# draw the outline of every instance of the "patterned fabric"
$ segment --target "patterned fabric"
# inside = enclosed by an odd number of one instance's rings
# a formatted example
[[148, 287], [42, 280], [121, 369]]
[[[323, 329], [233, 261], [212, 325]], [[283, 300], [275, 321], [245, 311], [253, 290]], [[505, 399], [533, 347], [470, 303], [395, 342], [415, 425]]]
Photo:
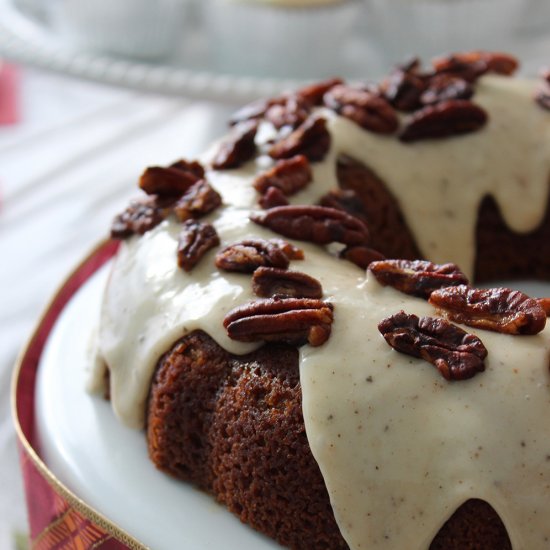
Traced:
[[28, 506], [31, 535], [30, 545], [33, 550], [74, 550], [78, 549], [127, 550], [128, 547], [114, 538], [81, 514], [62, 497], [46, 480], [25, 451], [21, 449], [21, 462]]
[[84, 503], [68, 493], [49, 473], [33, 453], [38, 450], [34, 425], [34, 386], [37, 368], [42, 351], [50, 331], [64, 307], [81, 285], [114, 254], [117, 244], [112, 242], [106, 242], [75, 271], [55, 297], [26, 350], [22, 360], [16, 388], [16, 401], [17, 417], [23, 433], [29, 443], [23, 440], [19, 442], [21, 464], [27, 501], [30, 529], [30, 542], [32, 550], [126, 550], [143, 547], [100, 517]]

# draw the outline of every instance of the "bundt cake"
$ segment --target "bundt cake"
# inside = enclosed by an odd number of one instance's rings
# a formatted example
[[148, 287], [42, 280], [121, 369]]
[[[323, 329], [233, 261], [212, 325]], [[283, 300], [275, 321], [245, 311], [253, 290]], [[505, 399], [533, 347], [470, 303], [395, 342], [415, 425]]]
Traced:
[[349, 85], [336, 78], [245, 107], [233, 116], [231, 133], [199, 162], [181, 160], [168, 167], [149, 167], [139, 181], [144, 194], [114, 220], [111, 235], [121, 241], [105, 293], [99, 332], [100, 358], [89, 386], [106, 389], [117, 417], [128, 426], [146, 430], [150, 458], [159, 469], [208, 491], [251, 526], [292, 549], [537, 549], [550, 547], [550, 527], [546, 514], [550, 506], [550, 331], [545, 325], [550, 300], [503, 288], [481, 289], [471, 285], [497, 278], [550, 278], [550, 76], [545, 72], [539, 81], [511, 77], [518, 63], [509, 55], [472, 52], [439, 59], [425, 70], [416, 59], [396, 68], [382, 83]]

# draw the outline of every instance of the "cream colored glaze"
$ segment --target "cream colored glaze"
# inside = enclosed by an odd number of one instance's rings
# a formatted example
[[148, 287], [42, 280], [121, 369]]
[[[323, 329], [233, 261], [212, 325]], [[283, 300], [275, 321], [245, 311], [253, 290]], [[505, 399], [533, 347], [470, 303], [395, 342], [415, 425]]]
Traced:
[[515, 550], [533, 550], [546, 548], [550, 539], [547, 511], [550, 504], [550, 428], [546, 419], [550, 411], [550, 376], [549, 371], [550, 329], [535, 337], [516, 337], [463, 328], [480, 336], [489, 351], [485, 372], [468, 381], [451, 383], [445, 381], [431, 364], [393, 351], [378, 333], [377, 325], [380, 320], [401, 310], [419, 315], [434, 315], [434, 309], [426, 302], [380, 286], [371, 275], [368, 281], [348, 289], [345, 298], [334, 296], [336, 321], [329, 343], [321, 348], [301, 348], [301, 377], [304, 415], [309, 443], [323, 474], [340, 529], [352, 549], [395, 549], [426, 550], [438, 530], [459, 505], [470, 498], [480, 498], [489, 502], [503, 519]]
[[[428, 303], [382, 287], [349, 262], [337, 261], [321, 247], [306, 243], [295, 243], [305, 251], [307, 260], [290, 265], [315, 277], [322, 283], [326, 300], [335, 304], [335, 320], [330, 340], [320, 348], [300, 347], [300, 364], [306, 428], [312, 451], [321, 468], [342, 533], [353, 550], [388, 548], [424, 549], [447, 517], [465, 500], [475, 496], [489, 501], [505, 521], [515, 549], [540, 549], [550, 532], [545, 520], [550, 498], [550, 435], [546, 420], [550, 413], [549, 363], [550, 329], [535, 337], [515, 337], [479, 332], [489, 351], [488, 371], [467, 382], [447, 383], [430, 364], [394, 352], [385, 343], [375, 327], [382, 318], [401, 309], [418, 314], [434, 314]], [[408, 145], [361, 130], [348, 121], [326, 112], [334, 143], [325, 161], [314, 165], [314, 182], [291, 200], [296, 203], [313, 203], [335, 185], [335, 158], [343, 152], [365, 162], [379, 174], [394, 191], [423, 251], [437, 261], [457, 260], [471, 269], [473, 228], [480, 198], [493, 192], [512, 228], [528, 230], [540, 221], [548, 192], [547, 177], [550, 172], [550, 117], [531, 102], [531, 85], [489, 76], [480, 83], [475, 100], [487, 108], [491, 122], [485, 130], [467, 136]], [[212, 250], [189, 275], [176, 267], [177, 223], [170, 219], [143, 236], [123, 242], [106, 289], [100, 328], [100, 352], [111, 370], [111, 399], [117, 415], [127, 425], [141, 429], [149, 385], [157, 360], [177, 338], [201, 328], [232, 353], [246, 353], [256, 346], [229, 340], [221, 324], [227, 310], [253, 299], [249, 275], [220, 273], [214, 266]], [[254, 174], [270, 163], [264, 156], [237, 171], [208, 173], [209, 180], [222, 194], [225, 206], [210, 217], [224, 245], [249, 237], [274, 238], [274, 234], [247, 220], [258, 198], [250, 184]]]

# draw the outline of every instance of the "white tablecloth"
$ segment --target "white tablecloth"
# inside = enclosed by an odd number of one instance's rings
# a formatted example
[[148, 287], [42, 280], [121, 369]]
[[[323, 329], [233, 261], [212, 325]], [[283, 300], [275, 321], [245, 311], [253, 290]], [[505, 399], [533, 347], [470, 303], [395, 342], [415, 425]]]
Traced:
[[9, 408], [10, 378], [14, 361], [49, 298], [67, 273], [108, 230], [113, 217], [136, 191], [136, 180], [146, 165], [166, 163], [180, 157], [195, 158], [217, 136], [223, 134], [231, 107], [171, 98], [156, 97], [126, 90], [116, 90], [27, 69], [22, 71], [22, 121], [16, 125], [0, 127], [0, 549], [13, 549], [13, 532], [28, 530], [14, 433]]

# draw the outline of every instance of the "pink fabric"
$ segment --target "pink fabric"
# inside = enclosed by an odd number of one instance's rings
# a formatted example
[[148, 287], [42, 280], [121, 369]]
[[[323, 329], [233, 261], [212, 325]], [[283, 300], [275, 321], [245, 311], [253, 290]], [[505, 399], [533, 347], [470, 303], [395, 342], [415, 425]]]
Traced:
[[0, 61], [0, 125], [14, 124], [18, 122], [20, 117], [19, 106], [19, 75], [17, 67], [4, 62]]

